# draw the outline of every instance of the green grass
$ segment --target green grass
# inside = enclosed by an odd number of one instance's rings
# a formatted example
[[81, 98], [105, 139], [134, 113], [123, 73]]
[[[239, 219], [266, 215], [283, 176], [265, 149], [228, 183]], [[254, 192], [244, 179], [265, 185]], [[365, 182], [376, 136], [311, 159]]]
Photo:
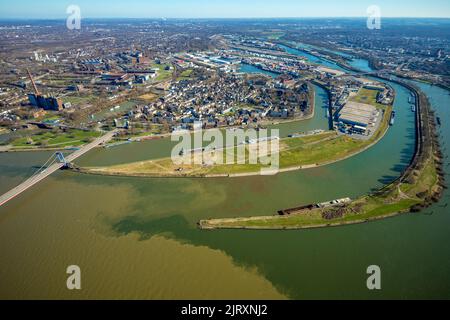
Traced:
[[276, 33], [269, 35], [268, 39], [271, 40], [278, 40], [284, 36], [286, 34], [284, 33], [283, 33], [279, 32], [281, 33]]
[[[282, 151], [280, 159], [280, 168], [286, 168], [298, 165], [309, 165], [320, 164], [340, 159], [346, 157], [359, 150], [367, 144], [365, 141], [352, 139], [346, 136], [340, 136], [327, 140], [321, 141], [318, 143], [305, 143], [305, 145], [300, 145], [289, 150]], [[299, 142], [292, 141], [293, 145]]]
[[91, 95], [73, 95], [71, 96], [66, 96], [62, 98], [63, 102], [65, 103], [69, 102], [73, 105], [79, 105], [88, 104], [92, 102], [92, 101], [95, 97]]
[[[339, 136], [334, 132], [325, 132], [327, 133], [304, 137], [283, 139], [280, 142], [280, 154], [279, 159], [280, 169], [286, 169], [301, 166], [319, 165], [333, 161], [337, 161], [342, 158], [349, 156], [368, 145], [367, 141], [353, 139], [346, 136]], [[225, 165], [217, 165], [208, 169], [207, 174], [237, 174], [257, 172], [265, 166], [260, 165], [242, 164]]]
[[355, 213], [351, 212], [347, 213], [341, 218], [330, 220], [322, 219], [322, 209], [316, 209], [306, 213], [288, 216], [281, 216], [254, 218], [230, 219], [225, 219], [209, 220], [206, 224], [218, 228], [249, 228], [264, 229], [303, 228], [324, 226], [331, 225], [341, 225], [369, 221], [374, 219], [391, 215], [401, 212], [407, 212], [411, 207], [420, 201], [409, 199], [403, 199], [397, 202], [390, 204], [385, 203], [379, 199], [368, 199], [364, 206], [361, 213]]
[[286, 34], [285, 32], [276, 30], [272, 30], [274, 31], [268, 31], [260, 32], [268, 38], [268, 40], [278, 40]]
[[355, 102], [373, 105], [374, 106], [378, 109], [385, 110], [387, 106], [382, 104], [378, 103], [376, 98], [377, 98], [378, 91], [376, 90], [361, 88], [356, 96], [351, 98], [350, 100]]
[[67, 132], [63, 132], [43, 131], [37, 134], [31, 136], [23, 137], [17, 139], [12, 142], [11, 145], [16, 148], [51, 147], [81, 146], [87, 142], [92, 139], [100, 136], [100, 132], [87, 132], [79, 130], [71, 130]]
[[118, 141], [131, 138], [135, 138], [146, 137], [152, 135], [157, 135], [162, 133], [163, 127], [162, 125], [151, 125], [150, 127], [144, 130], [139, 132], [129, 133], [125, 135], [121, 135], [117, 136], [114, 140], [110, 141], [110, 143], [113, 143]]
[[191, 76], [193, 71], [192, 69], [186, 69], [188, 70], [184, 70], [177, 79], [177, 81], [190, 79]]
[[166, 67], [173, 67], [169, 64], [154, 64], [153, 63], [152, 68], [157, 68], [158, 70], [158, 74], [155, 80], [157, 82], [162, 82], [168, 80], [172, 77], [173, 70], [165, 70]]
[[48, 121], [56, 121], [61, 119], [61, 117], [50, 114], [46, 114], [43, 118], [43, 120]]
[[418, 193], [430, 191], [429, 186], [434, 185], [438, 182], [438, 175], [436, 171], [435, 166], [433, 161], [428, 161], [419, 175], [415, 184], [405, 184], [407, 183], [401, 185], [401, 191], [413, 195], [417, 195]]

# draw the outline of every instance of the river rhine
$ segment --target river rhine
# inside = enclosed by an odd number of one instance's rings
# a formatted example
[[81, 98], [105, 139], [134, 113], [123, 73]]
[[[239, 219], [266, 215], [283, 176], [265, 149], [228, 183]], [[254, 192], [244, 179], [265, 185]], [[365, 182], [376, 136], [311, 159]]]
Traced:
[[[308, 203], [363, 195], [398, 177], [412, 156], [414, 145], [414, 116], [408, 103], [409, 91], [399, 85], [391, 84], [397, 92], [395, 107], [397, 114], [396, 123], [376, 146], [354, 157], [332, 165], [304, 171], [291, 172], [269, 177], [250, 177], [230, 179], [159, 179], [102, 177], [59, 172], [47, 180], [0, 208], [0, 298], [142, 298], [146, 299], [199, 298], [299, 299], [326, 298], [348, 299], [353, 298], [450, 298], [450, 214], [445, 206], [450, 200], [447, 191], [441, 202], [421, 213], [404, 215], [382, 221], [344, 227], [303, 231], [200, 231], [195, 227], [199, 219], [274, 214], [277, 210]], [[169, 154], [172, 144], [166, 140], [158, 140], [93, 151], [76, 163], [83, 165], [105, 165], [160, 157]], [[29, 176], [34, 167], [44, 162], [50, 154], [46, 152], [0, 154], [0, 192], [6, 191]], [[440, 130], [447, 171], [449, 163], [447, 142], [450, 138], [449, 91], [425, 84], [418, 84], [430, 98], [433, 107], [444, 121]], [[280, 125], [281, 135], [320, 128], [325, 130], [328, 124], [323, 107], [328, 104], [323, 90], [316, 88], [316, 114], [311, 120]], [[82, 272], [82, 290], [74, 293], [66, 289], [66, 267], [73, 264], [80, 265]], [[382, 269], [382, 290], [374, 293], [366, 289], [366, 268], [374, 263]]]

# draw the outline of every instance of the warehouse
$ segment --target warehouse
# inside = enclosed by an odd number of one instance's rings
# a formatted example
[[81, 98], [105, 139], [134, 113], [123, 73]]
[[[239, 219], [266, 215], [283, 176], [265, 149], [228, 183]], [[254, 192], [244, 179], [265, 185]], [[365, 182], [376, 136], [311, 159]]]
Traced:
[[376, 123], [377, 119], [379, 113], [375, 107], [371, 105], [367, 104], [352, 102], [348, 102], [340, 111], [338, 114], [338, 121], [348, 125], [367, 128], [371, 124]]

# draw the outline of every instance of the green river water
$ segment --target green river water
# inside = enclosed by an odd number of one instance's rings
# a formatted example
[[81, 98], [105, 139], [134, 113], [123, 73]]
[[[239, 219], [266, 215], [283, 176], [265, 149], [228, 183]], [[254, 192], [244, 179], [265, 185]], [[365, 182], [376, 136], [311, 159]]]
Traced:
[[[269, 215], [284, 208], [345, 197], [358, 197], [398, 177], [412, 156], [414, 148], [414, 116], [408, 102], [409, 90], [392, 83], [397, 92], [395, 107], [397, 114], [396, 123], [376, 146], [352, 158], [326, 167], [265, 177], [250, 177], [230, 179], [153, 179], [91, 176], [65, 172], [57, 173], [4, 206], [0, 208], [0, 298], [99, 298], [180, 299], [202, 298], [293, 299], [332, 298], [342, 299], [359, 298], [450, 298], [450, 214], [445, 206], [449, 200], [448, 191], [441, 202], [421, 213], [404, 215], [382, 221], [345, 227], [299, 231], [201, 231], [196, 228], [197, 221], [203, 218]], [[125, 145], [114, 148], [94, 150], [76, 162], [81, 165], [106, 165], [160, 157], [170, 154], [172, 144], [167, 139]], [[0, 192], [4, 192], [22, 181], [51, 155], [46, 152], [0, 154]], [[419, 84], [443, 121], [440, 131], [444, 150], [448, 156], [447, 142], [450, 136], [449, 93], [441, 88]], [[312, 120], [279, 125], [282, 135], [319, 128], [326, 129], [328, 124], [323, 107], [327, 105], [325, 92], [316, 86], [316, 114]], [[374, 263], [382, 269], [382, 290], [374, 292], [366, 289], [366, 268]], [[82, 273], [82, 290], [75, 292], [66, 289], [66, 267], [74, 264], [80, 266]]]

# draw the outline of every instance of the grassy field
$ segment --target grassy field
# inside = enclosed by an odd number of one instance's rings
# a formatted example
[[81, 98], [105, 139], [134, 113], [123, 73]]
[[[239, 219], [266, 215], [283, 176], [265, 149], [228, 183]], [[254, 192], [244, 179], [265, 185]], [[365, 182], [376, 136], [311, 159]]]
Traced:
[[54, 122], [62, 119], [61, 118], [61, 117], [52, 113], [46, 113], [45, 115], [39, 118], [40, 121], [47, 122]]
[[155, 94], [151, 93], [147, 93], [147, 94], [142, 95], [138, 97], [140, 99], [146, 102], [150, 102], [154, 101], [159, 97]]
[[154, 64], [153, 63], [152, 68], [157, 68], [158, 70], [158, 74], [155, 80], [156, 82], [160, 82], [168, 80], [172, 77], [173, 70], [165, 70], [166, 67], [173, 67], [169, 64]]
[[347, 136], [339, 136], [335, 134], [333, 135], [326, 135], [325, 138], [319, 141], [305, 142], [300, 139], [287, 140], [285, 143], [290, 147], [281, 153], [280, 162], [281, 168], [286, 168], [297, 165], [318, 165], [324, 162], [331, 161], [346, 157], [366, 145], [365, 141], [353, 139]]
[[184, 70], [177, 79], [177, 81], [190, 79], [190, 77], [193, 71], [192, 69], [186, 69], [188, 70]]
[[435, 185], [438, 181], [438, 176], [433, 161], [428, 161], [420, 173], [418, 174], [417, 183], [413, 184], [402, 184], [400, 187], [400, 191], [407, 194], [412, 194], [416, 195], [423, 192], [427, 192], [430, 185]]
[[379, 103], [377, 101], [377, 97], [378, 91], [369, 89], [361, 88], [356, 96], [352, 97], [350, 100], [355, 102], [369, 104], [374, 106], [378, 109], [385, 110], [387, 106]]
[[163, 125], [156, 124], [152, 124], [147, 128], [139, 130], [140, 129], [136, 129], [136, 131], [128, 132], [127, 134], [123, 135], [118, 135], [112, 139], [109, 143], [110, 144], [129, 139], [136, 138], [149, 137], [147, 136], [157, 135], [161, 134], [163, 129]]
[[286, 33], [280, 30], [276, 30], [272, 31], [262, 32], [262, 34], [268, 38], [270, 40], [278, 40], [286, 34]]
[[13, 141], [11, 144], [13, 148], [34, 148], [38, 147], [47, 148], [74, 147], [82, 145], [90, 141], [90, 140], [100, 136], [100, 132], [89, 132], [78, 130], [71, 130], [66, 132], [42, 131], [37, 134], [30, 136], [19, 138]]
[[64, 103], [70, 102], [71, 104], [76, 106], [80, 106], [91, 103], [95, 98], [95, 96], [91, 95], [84, 95], [74, 94], [76, 95], [66, 96], [62, 98], [62, 99]]

